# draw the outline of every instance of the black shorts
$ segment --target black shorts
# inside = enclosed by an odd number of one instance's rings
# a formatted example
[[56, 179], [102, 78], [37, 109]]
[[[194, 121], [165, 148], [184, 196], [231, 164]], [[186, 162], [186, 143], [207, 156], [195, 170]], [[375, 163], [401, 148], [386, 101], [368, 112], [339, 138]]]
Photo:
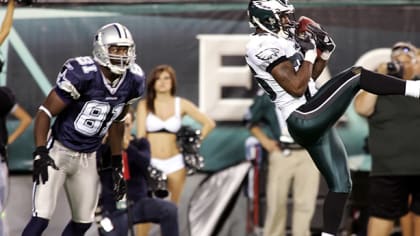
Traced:
[[[369, 180], [369, 189], [370, 215], [376, 217], [385, 219], [394, 220], [406, 214], [410, 211], [420, 216], [420, 175], [418, 176], [371, 176]], [[412, 196], [411, 204], [409, 204], [409, 197], [410, 193]]]

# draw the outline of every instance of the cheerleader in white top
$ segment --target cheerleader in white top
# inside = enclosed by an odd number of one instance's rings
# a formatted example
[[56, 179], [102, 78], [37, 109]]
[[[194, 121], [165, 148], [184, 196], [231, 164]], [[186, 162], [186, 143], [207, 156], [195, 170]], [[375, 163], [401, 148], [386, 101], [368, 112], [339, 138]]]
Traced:
[[152, 71], [149, 76], [147, 83], [147, 97], [138, 103], [137, 112], [137, 137], [145, 137], [149, 140], [151, 147], [152, 164], [166, 173], [168, 177], [168, 187], [171, 197], [171, 201], [178, 203], [183, 187], [186, 176], [186, 171], [184, 161], [176, 142], [176, 134], [181, 127], [182, 117], [188, 115], [202, 125], [201, 132], [201, 139], [204, 139], [215, 126], [215, 122], [197, 108], [197, 106], [187, 99], [175, 96], [176, 88], [176, 75], [174, 69], [168, 65], [158, 65]]

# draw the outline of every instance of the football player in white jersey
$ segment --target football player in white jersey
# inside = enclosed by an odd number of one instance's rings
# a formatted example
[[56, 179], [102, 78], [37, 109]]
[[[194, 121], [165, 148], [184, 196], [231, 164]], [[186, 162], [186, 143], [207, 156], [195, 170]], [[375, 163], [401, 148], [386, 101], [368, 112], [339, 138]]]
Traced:
[[[71, 58], [65, 62], [57, 78], [56, 85], [51, 91], [37, 113], [34, 127], [35, 143], [36, 148], [33, 154], [33, 179], [34, 183], [32, 217], [23, 232], [23, 236], [31, 236], [42, 235], [55, 209], [59, 190], [64, 186], [71, 210], [72, 219], [63, 231], [62, 236], [73, 236], [84, 235], [91, 225], [98, 200], [99, 180], [96, 163], [96, 151], [100, 146], [104, 136], [108, 133], [112, 154], [112, 167], [118, 177], [122, 168], [121, 153], [122, 138], [124, 127], [122, 120], [129, 106], [143, 95], [145, 88], [145, 77], [143, 71], [135, 62], [136, 55], [135, 46], [131, 33], [126, 27], [118, 23], [111, 23], [100, 28], [95, 35], [93, 42], [93, 57], [89, 56]], [[51, 119], [57, 116], [50, 130]]]
[[294, 7], [286, 0], [254, 0], [249, 3], [248, 10], [250, 25], [256, 28], [255, 32], [251, 36], [246, 48], [246, 60], [256, 80], [279, 108], [286, 119], [290, 134], [295, 141], [307, 149], [316, 165], [325, 178], [329, 188], [324, 204], [323, 235], [335, 235], [338, 230], [346, 200], [351, 189], [351, 181], [346, 159], [347, 155], [344, 145], [333, 127], [338, 118], [344, 113], [357, 92], [361, 89], [377, 94], [386, 95], [404, 95], [418, 98], [420, 94], [420, 81], [403, 81], [390, 76], [378, 74], [359, 67], [351, 67], [334, 76], [318, 90], [314, 82], [324, 69], [329, 58], [336, 46], [330, 35], [311, 19], [303, 17], [298, 22], [294, 21]]

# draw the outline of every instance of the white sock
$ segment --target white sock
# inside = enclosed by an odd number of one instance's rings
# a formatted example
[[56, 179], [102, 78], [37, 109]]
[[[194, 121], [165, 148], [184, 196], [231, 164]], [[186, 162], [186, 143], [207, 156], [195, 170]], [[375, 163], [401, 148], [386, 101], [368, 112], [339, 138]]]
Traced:
[[335, 236], [333, 234], [329, 234], [329, 233], [322, 232], [321, 236]]
[[420, 81], [416, 81], [408, 80], [406, 82], [405, 91], [405, 95], [413, 97], [418, 98], [420, 97]]

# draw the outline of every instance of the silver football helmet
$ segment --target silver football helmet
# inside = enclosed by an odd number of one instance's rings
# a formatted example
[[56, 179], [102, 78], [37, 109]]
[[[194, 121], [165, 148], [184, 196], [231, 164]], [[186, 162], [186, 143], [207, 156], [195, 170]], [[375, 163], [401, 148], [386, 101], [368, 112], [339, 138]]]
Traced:
[[[248, 14], [249, 18], [250, 26], [259, 28], [267, 32], [275, 35], [280, 32], [289, 37], [294, 34], [294, 30], [296, 26], [296, 22], [288, 17], [294, 14], [294, 6], [287, 1], [289, 0], [251, 0], [248, 7]], [[282, 24], [281, 17], [286, 16], [289, 18], [289, 22], [285, 24]]]
[[[112, 73], [118, 74], [122, 74], [135, 62], [136, 56], [136, 52], [135, 45], [134, 41], [130, 32], [126, 27], [121, 24], [117, 23], [110, 23], [100, 28], [97, 32], [94, 39], [93, 46], [93, 55], [95, 60], [101, 65], [110, 69]], [[127, 46], [128, 50], [127, 55], [123, 55], [111, 54], [109, 51], [109, 47], [113, 45], [116, 46]]]

